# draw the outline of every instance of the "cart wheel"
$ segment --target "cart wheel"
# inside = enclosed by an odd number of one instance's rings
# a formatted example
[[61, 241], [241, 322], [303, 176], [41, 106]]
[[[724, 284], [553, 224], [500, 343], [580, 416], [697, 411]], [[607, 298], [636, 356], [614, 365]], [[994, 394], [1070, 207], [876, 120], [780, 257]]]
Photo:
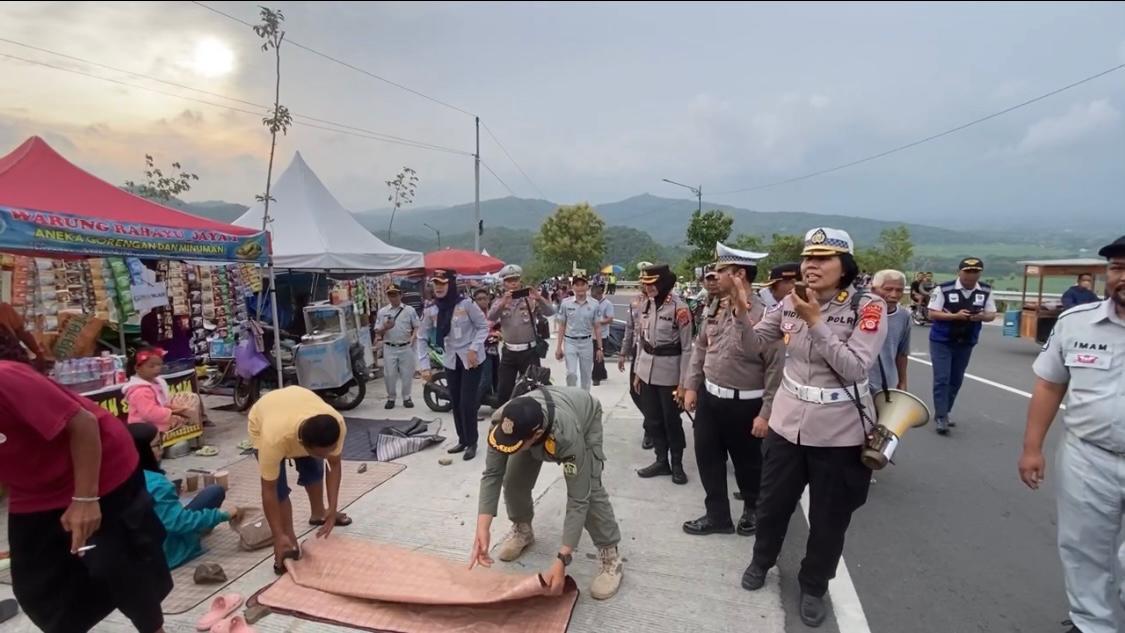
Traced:
[[361, 379], [353, 379], [353, 381], [349, 382], [346, 390], [339, 391], [332, 395], [328, 401], [335, 408], [340, 411], [345, 411], [354, 409], [365, 399], [366, 391], [366, 382]]
[[248, 380], [238, 377], [235, 383], [233, 397], [235, 409], [240, 412], [246, 411], [256, 402], [260, 395], [260, 382], [256, 377]]
[[426, 404], [432, 411], [439, 412], [450, 412], [453, 408], [453, 403], [448, 397], [448, 384], [444, 372], [435, 372], [432, 376], [430, 381], [426, 382], [423, 388], [423, 397]]

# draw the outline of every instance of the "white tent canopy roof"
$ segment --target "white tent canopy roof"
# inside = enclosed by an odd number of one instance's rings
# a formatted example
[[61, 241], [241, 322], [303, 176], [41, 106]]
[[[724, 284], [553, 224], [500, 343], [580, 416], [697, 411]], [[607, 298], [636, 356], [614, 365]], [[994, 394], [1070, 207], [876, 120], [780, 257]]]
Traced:
[[[424, 267], [423, 254], [388, 245], [367, 230], [339, 203], [305, 162], [298, 151], [291, 163], [272, 186], [270, 207], [271, 225], [267, 228], [271, 235], [274, 267], [280, 269], [350, 271], [384, 271]], [[235, 221], [234, 225], [261, 229], [264, 210], [264, 203], [257, 203]]]

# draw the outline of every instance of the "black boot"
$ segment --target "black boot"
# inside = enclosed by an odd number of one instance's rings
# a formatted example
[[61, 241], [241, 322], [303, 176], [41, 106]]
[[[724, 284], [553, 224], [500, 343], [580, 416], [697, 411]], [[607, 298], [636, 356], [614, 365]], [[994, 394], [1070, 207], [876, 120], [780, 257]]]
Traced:
[[722, 524], [713, 521], [709, 516], [705, 515], [697, 519], [685, 522], [683, 525], [683, 531], [688, 534], [693, 535], [729, 534], [734, 532], [734, 528], [729, 522]]
[[668, 462], [667, 453], [658, 450], [656, 453], [656, 460], [648, 466], [636, 471], [639, 477], [644, 478], [651, 478], [659, 476], [666, 476], [674, 474]]
[[826, 617], [826, 609], [824, 604], [823, 597], [817, 597], [802, 592], [800, 600], [800, 619], [806, 626], [813, 627], [819, 627], [824, 621]]
[[651, 436], [645, 431], [642, 442], [642, 449], [647, 450], [652, 449], [654, 444]]
[[757, 565], [752, 562], [744, 572], [741, 581], [741, 586], [745, 589], [751, 591], [756, 591], [764, 586], [768, 569]]
[[743, 513], [737, 524], [737, 534], [744, 536], [748, 536], [753, 535], [756, 531], [756, 510], [753, 508], [746, 508]]
[[671, 463], [670, 467], [672, 476], [672, 481], [674, 484], [683, 485], [688, 482], [687, 476], [682, 467], [682, 461], [683, 453], [681, 449], [680, 451], [673, 451], [671, 457]]

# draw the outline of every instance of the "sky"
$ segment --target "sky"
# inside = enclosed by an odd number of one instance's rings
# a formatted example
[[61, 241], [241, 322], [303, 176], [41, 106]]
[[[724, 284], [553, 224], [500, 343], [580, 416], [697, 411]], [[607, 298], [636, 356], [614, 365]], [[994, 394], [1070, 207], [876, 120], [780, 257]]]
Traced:
[[[1125, 3], [549, 3], [279, 3], [288, 39], [479, 116], [504, 146], [481, 130], [481, 199], [515, 195], [561, 202], [610, 202], [646, 192], [667, 197], [693, 195], [661, 179], [703, 186], [704, 199], [751, 209], [845, 214], [964, 229], [1036, 224], [1055, 230], [1080, 225], [1125, 226], [1125, 68], [963, 131], [878, 160], [805, 180], [749, 192], [729, 193], [815, 172], [911, 142], [1015, 105], [1125, 62]], [[78, 165], [112, 182], [141, 178], [147, 152], [162, 166], [177, 160], [200, 178], [184, 199], [250, 203], [265, 187], [270, 138], [260, 122], [274, 94], [274, 59], [250, 28], [189, 2], [133, 3], [6, 3], [0, 4], [0, 73], [6, 89], [0, 104], [0, 153], [37, 134]], [[285, 43], [281, 50], [281, 102], [296, 114], [459, 151], [436, 151], [299, 125], [278, 140], [274, 176], [299, 152], [344, 205], [355, 211], [388, 206], [386, 181], [407, 165], [420, 175], [415, 206], [460, 204], [473, 199], [474, 118]], [[257, 2], [207, 3], [248, 22], [258, 22]]]

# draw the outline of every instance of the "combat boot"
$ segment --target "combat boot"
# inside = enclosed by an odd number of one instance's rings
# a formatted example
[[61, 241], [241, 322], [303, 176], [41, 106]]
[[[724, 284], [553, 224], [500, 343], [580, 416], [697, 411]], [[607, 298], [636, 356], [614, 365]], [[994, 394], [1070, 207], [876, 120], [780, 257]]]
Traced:
[[672, 481], [674, 484], [683, 485], [687, 483], [688, 479], [682, 465], [683, 451], [673, 451], [671, 457], [671, 463], [670, 467], [672, 476]]
[[663, 452], [657, 451], [655, 462], [646, 467], [636, 471], [639, 477], [644, 478], [650, 478], [660, 476], [666, 476], [674, 474], [668, 462], [667, 452]]
[[613, 597], [619, 589], [623, 575], [623, 565], [616, 546], [599, 548], [599, 558], [601, 565], [600, 571], [591, 583], [590, 592], [591, 597], [596, 600], [604, 600]]
[[534, 534], [530, 523], [513, 523], [511, 530], [500, 545], [497, 551], [497, 556], [501, 561], [510, 562], [518, 559], [525, 550], [534, 543]]

